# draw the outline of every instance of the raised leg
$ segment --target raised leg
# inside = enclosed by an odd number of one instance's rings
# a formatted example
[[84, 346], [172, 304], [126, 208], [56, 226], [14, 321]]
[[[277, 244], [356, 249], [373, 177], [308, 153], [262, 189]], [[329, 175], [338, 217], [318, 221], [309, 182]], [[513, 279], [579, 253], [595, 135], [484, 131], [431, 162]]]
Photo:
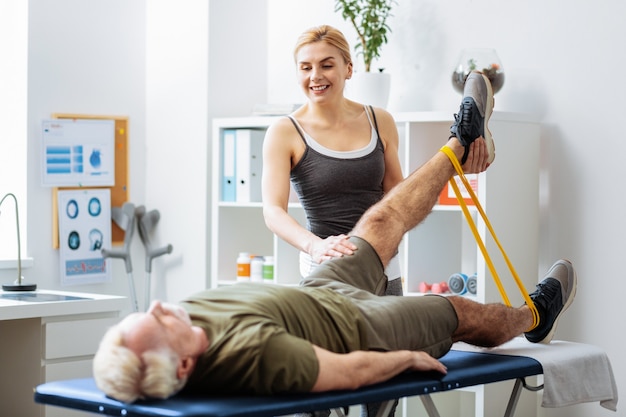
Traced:
[[[385, 267], [395, 253], [403, 235], [423, 221], [428, 215], [437, 201], [439, 195], [445, 184], [455, 172], [451, 162], [444, 153], [438, 152], [427, 162], [411, 174], [402, 182], [396, 186], [379, 202], [366, 211], [354, 228], [351, 234], [363, 238], [374, 247]], [[484, 140], [477, 140], [470, 145], [470, 157], [463, 167], [466, 173], [481, 172], [486, 169], [488, 154]], [[456, 138], [451, 138], [447, 143], [459, 160], [464, 155], [464, 148]]]
[[[451, 162], [445, 154], [438, 152], [435, 156], [387, 194], [382, 200], [367, 211], [355, 227], [352, 234], [361, 237], [370, 243], [377, 252], [384, 266], [386, 266], [397, 248], [403, 235], [423, 221], [430, 212], [445, 184], [455, 172]], [[462, 164], [465, 173], [478, 173], [484, 171], [495, 158], [495, 148], [491, 134], [488, 128], [488, 122], [493, 110], [493, 92], [488, 79], [485, 75], [474, 71], [468, 77], [465, 83], [462, 103], [450, 131], [451, 135], [447, 145]]]

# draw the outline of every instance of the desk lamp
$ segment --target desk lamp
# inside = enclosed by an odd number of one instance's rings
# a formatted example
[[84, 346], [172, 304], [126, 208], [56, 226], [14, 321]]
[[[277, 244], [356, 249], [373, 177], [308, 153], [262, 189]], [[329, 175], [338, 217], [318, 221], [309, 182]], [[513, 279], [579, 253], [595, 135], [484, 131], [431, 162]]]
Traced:
[[17, 198], [11, 193], [7, 193], [0, 201], [0, 208], [2, 204], [7, 197], [13, 197], [15, 204], [15, 210], [17, 237], [17, 251], [18, 249], [17, 262], [18, 265], [17, 270], [17, 278], [13, 284], [3, 284], [1, 288], [5, 291], [32, 291], [36, 290], [36, 284], [23, 283], [23, 278], [21, 272], [21, 242], [20, 237], [19, 214]]

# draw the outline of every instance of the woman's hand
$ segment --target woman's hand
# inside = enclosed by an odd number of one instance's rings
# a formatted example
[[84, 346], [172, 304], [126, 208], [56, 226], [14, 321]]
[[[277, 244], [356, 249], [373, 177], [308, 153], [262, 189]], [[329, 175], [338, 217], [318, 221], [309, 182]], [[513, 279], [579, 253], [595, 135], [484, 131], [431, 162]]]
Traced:
[[357, 248], [353, 243], [348, 240], [349, 236], [342, 234], [335, 236], [330, 236], [325, 239], [313, 242], [309, 253], [315, 263], [319, 263], [337, 257], [341, 257], [345, 255], [352, 255]]

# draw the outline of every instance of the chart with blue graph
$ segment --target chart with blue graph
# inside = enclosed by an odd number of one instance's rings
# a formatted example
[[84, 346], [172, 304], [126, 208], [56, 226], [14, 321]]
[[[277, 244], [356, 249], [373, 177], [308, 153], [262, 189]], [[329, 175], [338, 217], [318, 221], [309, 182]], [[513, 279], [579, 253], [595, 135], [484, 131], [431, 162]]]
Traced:
[[42, 121], [42, 186], [59, 187], [110, 186], [115, 185], [115, 122], [111, 120], [67, 119], [57, 119]]

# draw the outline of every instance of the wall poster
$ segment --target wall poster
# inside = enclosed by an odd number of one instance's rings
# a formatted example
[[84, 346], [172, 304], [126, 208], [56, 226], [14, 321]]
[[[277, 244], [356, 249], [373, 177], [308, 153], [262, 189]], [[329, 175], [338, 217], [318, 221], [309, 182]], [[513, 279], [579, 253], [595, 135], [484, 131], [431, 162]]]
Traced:
[[42, 125], [42, 185], [56, 187], [72, 187], [111, 186], [115, 184], [115, 120], [57, 119], [55, 120], [43, 120]]
[[58, 207], [60, 270], [61, 284], [65, 285], [110, 282], [112, 278], [110, 261], [102, 257], [101, 252], [102, 247], [111, 248], [111, 214], [110, 189], [58, 190]]

